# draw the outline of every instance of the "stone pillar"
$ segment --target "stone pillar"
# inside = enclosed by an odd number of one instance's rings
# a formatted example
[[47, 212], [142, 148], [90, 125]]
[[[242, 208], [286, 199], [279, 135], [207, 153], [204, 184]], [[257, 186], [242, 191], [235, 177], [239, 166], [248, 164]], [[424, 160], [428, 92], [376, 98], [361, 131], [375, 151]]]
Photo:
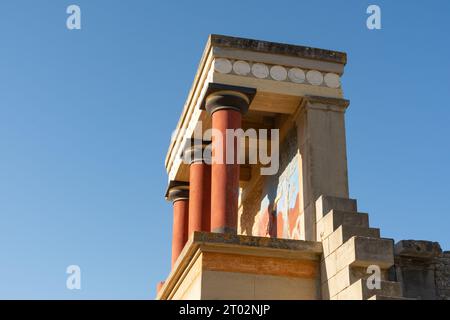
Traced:
[[168, 200], [172, 201], [173, 205], [173, 219], [172, 242], [172, 268], [184, 247], [186, 243], [188, 238], [188, 234], [189, 194], [189, 188], [187, 183], [171, 182], [166, 196]]
[[316, 241], [315, 226], [316, 220], [315, 203], [321, 195], [343, 198], [349, 198], [346, 148], [345, 125], [344, 116], [349, 100], [319, 97], [306, 96], [296, 119], [298, 143], [300, 158], [300, 210], [303, 210], [305, 234], [305, 240]]
[[[211, 210], [212, 214], [211, 223], [211, 232], [237, 234], [237, 221], [239, 189], [239, 165], [236, 158], [237, 152], [237, 139], [234, 135], [227, 138], [226, 131], [230, 129], [234, 130], [241, 129], [242, 115], [248, 111], [249, 105], [254, 94], [254, 89], [236, 87], [219, 85], [214, 91], [207, 94], [205, 101], [205, 107], [212, 118], [212, 127], [213, 131], [212, 138], [211, 202]], [[234, 151], [234, 156], [231, 161], [227, 161], [227, 153]]]
[[[210, 156], [206, 155], [208, 152], [207, 148], [210, 147], [211, 141], [200, 141], [192, 139], [190, 145], [185, 149], [184, 154], [185, 160], [190, 164], [189, 175], [189, 182], [190, 186], [189, 190], [189, 224], [188, 237], [190, 237], [194, 231], [205, 231], [209, 232], [211, 227], [211, 173]], [[205, 148], [207, 152], [205, 154]]]

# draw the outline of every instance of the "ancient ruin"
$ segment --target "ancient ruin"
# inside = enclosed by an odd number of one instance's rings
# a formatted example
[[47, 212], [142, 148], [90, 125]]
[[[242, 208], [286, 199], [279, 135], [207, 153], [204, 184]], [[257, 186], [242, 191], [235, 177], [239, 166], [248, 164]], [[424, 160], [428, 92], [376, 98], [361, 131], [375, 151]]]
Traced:
[[[450, 252], [442, 252], [439, 244], [426, 241], [401, 241], [395, 245], [392, 239], [380, 237], [380, 229], [370, 226], [368, 213], [359, 212], [356, 200], [349, 197], [345, 126], [345, 113], [350, 103], [344, 96], [340, 82], [347, 60], [346, 53], [322, 49], [217, 35], [210, 35], [169, 149], [165, 164], [169, 181], [166, 196], [173, 204], [172, 269], [166, 280], [158, 285], [157, 299], [401, 299], [449, 299]], [[225, 144], [238, 141], [239, 137], [227, 135], [227, 129], [243, 129], [245, 160], [258, 148], [276, 140], [278, 151], [272, 144], [270, 151], [278, 154], [276, 172], [265, 174], [261, 169], [270, 167], [271, 163], [258, 163], [238, 162], [238, 147], [228, 149]], [[231, 163], [210, 160], [220, 154], [223, 161], [229, 155]], [[217, 134], [210, 134], [213, 128]]]

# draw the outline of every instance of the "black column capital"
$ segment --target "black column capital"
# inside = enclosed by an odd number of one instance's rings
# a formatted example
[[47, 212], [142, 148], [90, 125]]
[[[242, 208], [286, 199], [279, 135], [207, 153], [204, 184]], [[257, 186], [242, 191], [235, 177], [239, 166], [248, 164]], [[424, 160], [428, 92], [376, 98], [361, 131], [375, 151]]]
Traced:
[[179, 200], [185, 200], [189, 199], [189, 183], [187, 182], [181, 181], [171, 180], [166, 191], [165, 198], [169, 201], [175, 202]]
[[200, 162], [211, 163], [211, 152], [205, 152], [206, 149], [211, 148], [211, 141], [205, 140], [201, 140], [192, 138], [187, 140], [183, 149], [181, 156], [183, 160], [186, 164], [191, 164]]
[[209, 114], [213, 114], [215, 111], [227, 109], [235, 110], [245, 114], [247, 111], [256, 93], [256, 89], [252, 88], [228, 85], [216, 83], [210, 83], [203, 99], [201, 106], [202, 109], [206, 110]]

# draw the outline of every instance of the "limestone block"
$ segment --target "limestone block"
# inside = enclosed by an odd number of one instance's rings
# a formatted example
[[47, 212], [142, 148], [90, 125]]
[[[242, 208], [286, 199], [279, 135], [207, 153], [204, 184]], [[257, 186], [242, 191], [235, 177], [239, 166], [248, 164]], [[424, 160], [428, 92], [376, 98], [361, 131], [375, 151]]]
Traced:
[[334, 277], [329, 278], [325, 284], [327, 286], [328, 292], [330, 296], [334, 296], [359, 279], [354, 279], [351, 274], [351, 269], [350, 267], [346, 267], [333, 276]]
[[178, 286], [176, 291], [173, 292], [172, 300], [184, 300], [182, 299], [199, 300], [201, 297], [201, 276], [202, 260], [201, 255], [194, 260], [189, 268], [184, 275], [183, 281]]
[[305, 279], [269, 276], [254, 275], [254, 296], [250, 299], [263, 300], [315, 300], [320, 299], [317, 281], [316, 279]]
[[353, 273], [351, 267], [347, 266], [327, 281], [328, 289], [330, 296], [334, 296], [352, 284], [360, 279], [357, 274]]
[[408, 257], [412, 257], [426, 259], [432, 258], [438, 256], [443, 252], [438, 242], [425, 241], [421, 240], [402, 240], [395, 244], [395, 255], [403, 256]]
[[175, 300], [200, 300], [201, 298], [201, 287], [202, 283], [200, 275], [198, 277], [197, 276], [185, 291], [180, 290], [176, 292], [172, 299]]
[[329, 251], [327, 252], [324, 251], [324, 255], [328, 255], [329, 253], [333, 252], [349, 239], [354, 236], [368, 237], [373, 238], [380, 238], [380, 230], [377, 228], [370, 228], [355, 226], [346, 225], [342, 225], [327, 238], [327, 246], [323, 248]]
[[334, 251], [335, 250], [331, 251], [329, 245], [329, 237], [326, 238], [321, 241], [323, 250], [323, 254], [325, 258], [326, 257]]
[[[327, 280], [322, 284], [322, 290], [326, 290], [330, 296], [334, 296], [357, 281], [362, 280], [366, 281], [369, 277], [373, 275], [373, 272], [368, 272], [367, 268], [355, 267], [347, 266], [338, 272], [333, 276]], [[380, 280], [388, 280], [387, 270], [381, 270]]]
[[[348, 184], [347, 165], [345, 141], [345, 131], [344, 116], [345, 106], [333, 106], [334, 102], [329, 102], [317, 103], [308, 97], [308, 101], [303, 107], [306, 112], [300, 112], [296, 120], [298, 137], [297, 138], [301, 162], [300, 173], [300, 180], [302, 184], [303, 202], [304, 206], [315, 205], [316, 200], [322, 195], [329, 195], [335, 197], [348, 198]], [[320, 219], [324, 214], [319, 212]]]
[[211, 300], [230, 299], [237, 300], [250, 299], [254, 297], [254, 276], [240, 273], [219, 272], [211, 271], [203, 271], [202, 276], [202, 281], [201, 300]]
[[349, 265], [354, 266], [366, 267], [370, 265], [377, 265], [382, 269], [386, 269], [390, 267], [394, 264], [393, 247], [393, 240], [391, 239], [373, 238], [354, 236], [346, 242], [335, 251], [336, 255], [336, 267], [338, 271]]
[[[310, 152], [309, 163], [311, 194], [313, 202], [322, 195], [328, 195], [337, 197], [348, 198], [348, 181], [346, 151], [344, 112], [331, 112], [332, 107], [327, 104], [315, 103], [307, 103], [306, 109], [307, 119], [307, 131], [306, 150], [299, 149], [301, 153]], [[300, 146], [305, 140], [300, 139]]]
[[332, 210], [344, 211], [349, 212], [357, 212], [357, 201], [354, 199], [342, 198], [323, 195], [317, 199], [315, 204], [316, 206], [316, 221], [318, 221], [324, 217], [328, 213]]
[[322, 259], [320, 267], [321, 271], [321, 276], [322, 282], [323, 282], [332, 277], [337, 273], [337, 265], [336, 254], [335, 252], [326, 257], [323, 261]]
[[369, 289], [364, 279], [361, 279], [337, 294], [338, 300], [366, 300], [375, 295], [393, 297], [401, 297], [402, 293], [400, 283], [396, 282], [388, 281], [381, 281], [380, 285], [380, 289]]
[[317, 222], [317, 241], [321, 241], [332, 233], [336, 230], [342, 225], [360, 227], [368, 228], [369, 225], [368, 214], [364, 213], [349, 212], [345, 211], [341, 211], [333, 209]]
[[202, 275], [202, 284], [201, 299], [206, 300], [279, 300], [315, 300], [319, 298], [316, 279], [310, 279], [286, 277], [262, 275], [243, 273], [208, 271], [204, 271]]

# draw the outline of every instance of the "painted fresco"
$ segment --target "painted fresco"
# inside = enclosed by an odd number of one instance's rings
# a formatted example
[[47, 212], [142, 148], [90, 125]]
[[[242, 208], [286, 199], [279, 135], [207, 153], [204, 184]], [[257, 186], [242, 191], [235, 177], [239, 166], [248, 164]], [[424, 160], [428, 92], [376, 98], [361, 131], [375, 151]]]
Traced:
[[258, 236], [275, 237], [289, 239], [304, 239], [304, 235], [301, 230], [301, 218], [299, 204], [299, 165], [297, 149], [296, 133], [294, 129], [285, 140], [280, 147], [280, 167], [279, 174], [272, 176], [266, 176], [262, 192], [262, 199], [256, 221], [257, 225], [256, 232]]

